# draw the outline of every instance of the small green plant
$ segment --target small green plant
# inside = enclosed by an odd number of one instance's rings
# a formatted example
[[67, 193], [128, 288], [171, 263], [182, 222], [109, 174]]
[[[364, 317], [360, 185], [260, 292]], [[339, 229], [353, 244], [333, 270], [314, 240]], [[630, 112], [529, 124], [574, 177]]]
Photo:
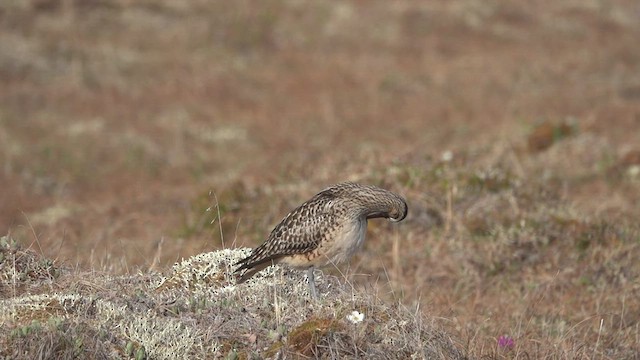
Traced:
[[199, 312], [207, 308], [208, 306], [208, 302], [206, 297], [199, 297], [191, 296], [189, 300], [190, 308], [191, 311], [195, 312]]
[[147, 355], [144, 347], [140, 347], [136, 350], [135, 355], [135, 359], [138, 360], [143, 360], [147, 359]]
[[143, 360], [147, 358], [146, 350], [145, 350], [144, 346], [130, 340], [131, 341], [128, 341], [125, 347], [125, 353], [127, 356], [132, 357], [137, 360]]
[[227, 353], [226, 360], [237, 360], [238, 358], [238, 354], [236, 350], [234, 349], [232, 349]]
[[26, 325], [16, 328], [11, 331], [11, 336], [14, 337], [25, 337], [29, 335], [33, 334], [41, 330], [43, 328], [38, 320], [32, 320], [31, 324]]

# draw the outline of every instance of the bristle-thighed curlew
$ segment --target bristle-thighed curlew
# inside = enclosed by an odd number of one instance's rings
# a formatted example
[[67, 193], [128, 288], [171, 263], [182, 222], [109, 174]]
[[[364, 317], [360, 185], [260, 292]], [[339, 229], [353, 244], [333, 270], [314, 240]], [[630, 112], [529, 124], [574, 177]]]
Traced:
[[241, 265], [234, 271], [240, 275], [237, 283], [242, 283], [261, 270], [273, 264], [280, 263], [299, 269], [308, 269], [308, 278], [311, 295], [317, 299], [313, 272], [315, 268], [338, 264], [347, 261], [362, 245], [365, 238], [368, 218], [387, 218], [395, 222], [403, 220], [407, 215], [408, 209], [406, 201], [401, 197], [391, 192], [377, 187], [349, 182], [345, 182], [330, 187], [322, 191], [289, 213], [273, 230], [265, 242], [253, 250], [250, 256], [240, 261], [235, 265]]

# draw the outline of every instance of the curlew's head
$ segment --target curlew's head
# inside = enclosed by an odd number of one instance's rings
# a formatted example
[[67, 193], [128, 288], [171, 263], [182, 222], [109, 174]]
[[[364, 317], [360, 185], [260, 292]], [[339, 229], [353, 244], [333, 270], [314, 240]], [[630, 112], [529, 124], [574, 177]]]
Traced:
[[405, 200], [401, 197], [396, 195], [400, 201], [396, 204], [390, 208], [389, 213], [388, 211], [389, 216], [388, 218], [393, 222], [399, 222], [405, 219], [408, 214], [408, 206]]
[[359, 217], [362, 216], [367, 219], [380, 218], [387, 218], [395, 223], [401, 221], [408, 215], [408, 207], [404, 198], [390, 191], [374, 186], [349, 182], [345, 182], [333, 186], [324, 190], [318, 195], [325, 194], [336, 198], [337, 200], [353, 204], [349, 208], [353, 210], [354, 215]]

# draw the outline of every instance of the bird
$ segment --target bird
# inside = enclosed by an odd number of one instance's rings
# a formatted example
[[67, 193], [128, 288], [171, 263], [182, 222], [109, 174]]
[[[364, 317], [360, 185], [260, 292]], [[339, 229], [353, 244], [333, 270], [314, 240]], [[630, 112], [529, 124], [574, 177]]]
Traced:
[[252, 251], [250, 255], [236, 263], [236, 283], [241, 284], [258, 272], [271, 265], [281, 263], [300, 270], [308, 269], [307, 277], [311, 296], [317, 300], [317, 295], [314, 278], [314, 269], [331, 265], [335, 265], [348, 261], [363, 244], [365, 239], [368, 220], [376, 218], [386, 218], [393, 222], [401, 222], [408, 215], [408, 205], [404, 198], [392, 192], [375, 186], [349, 182], [344, 182], [326, 188], [290, 212], [271, 232], [267, 239]]

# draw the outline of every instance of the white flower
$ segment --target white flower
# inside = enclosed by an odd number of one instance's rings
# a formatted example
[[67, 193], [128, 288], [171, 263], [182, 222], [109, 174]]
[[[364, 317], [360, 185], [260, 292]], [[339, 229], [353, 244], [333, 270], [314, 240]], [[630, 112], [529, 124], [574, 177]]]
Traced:
[[365, 316], [365, 315], [355, 310], [348, 315], [347, 316], [347, 320], [354, 324], [357, 324], [363, 321]]

